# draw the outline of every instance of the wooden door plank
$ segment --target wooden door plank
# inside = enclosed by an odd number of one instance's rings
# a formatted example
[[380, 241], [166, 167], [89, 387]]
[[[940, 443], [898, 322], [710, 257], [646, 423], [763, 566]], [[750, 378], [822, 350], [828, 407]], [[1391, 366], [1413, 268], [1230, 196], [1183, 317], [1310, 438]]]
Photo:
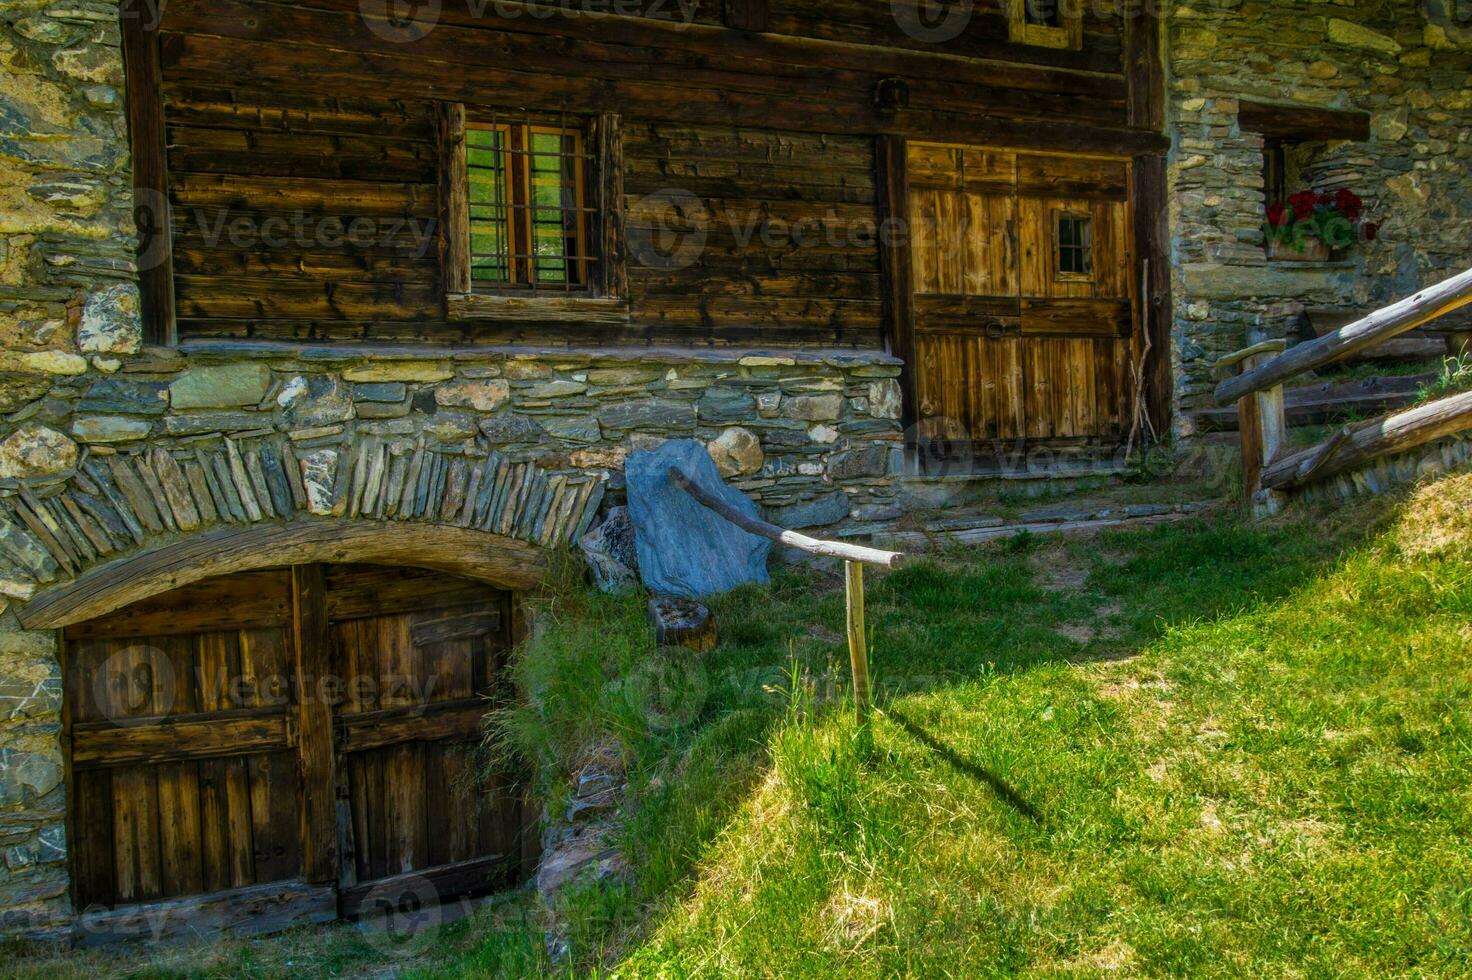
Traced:
[[233, 631], [201, 634], [193, 638], [197, 662], [197, 699], [200, 712], [215, 712], [229, 709], [234, 706], [231, 697], [231, 690], [238, 673], [239, 656], [238, 645], [238, 634]]
[[116, 811], [113, 800], [111, 771], [102, 770], [75, 774], [73, 783], [72, 822], [74, 841], [72, 848], [72, 872], [76, 908], [84, 910], [97, 905], [110, 906], [116, 901], [117, 884], [114, 825]]
[[390, 874], [405, 873], [424, 868], [427, 864], [427, 823], [423, 752], [423, 745], [411, 742], [386, 749], [385, 790]]
[[284, 713], [289, 700], [294, 670], [292, 651], [292, 634], [283, 628], [269, 627], [244, 629], [240, 631], [240, 654], [242, 690], [250, 707], [273, 706], [280, 708]]
[[228, 761], [224, 759], [213, 759], [197, 762], [200, 803], [202, 891], [215, 892], [232, 887], [232, 860], [231, 856], [228, 788]]
[[331, 675], [331, 633], [327, 612], [326, 576], [321, 564], [294, 567], [292, 581], [296, 687], [298, 693], [297, 716], [299, 775], [297, 786], [302, 868], [308, 882], [325, 883], [337, 879], [339, 846], [335, 792], [337, 779], [331, 707], [327, 700], [325, 683]]
[[157, 778], [152, 766], [128, 766], [114, 769], [112, 773], [114, 850], [116, 858], [116, 895], [119, 902], [135, 902], [156, 899], [162, 896], [162, 876], [160, 859]]
[[249, 778], [251, 825], [255, 884], [294, 878], [300, 871], [300, 829], [297, 818], [298, 769], [293, 753], [287, 752], [251, 755], [247, 761]]
[[201, 801], [197, 762], [183, 761], [158, 766], [158, 804], [160, 816], [162, 875], [162, 892], [165, 897], [188, 896], [205, 891], [202, 846]]
[[226, 823], [225, 845], [230, 887], [243, 887], [255, 883], [254, 848], [248, 763], [244, 758], [237, 757], [224, 760], [225, 817]]

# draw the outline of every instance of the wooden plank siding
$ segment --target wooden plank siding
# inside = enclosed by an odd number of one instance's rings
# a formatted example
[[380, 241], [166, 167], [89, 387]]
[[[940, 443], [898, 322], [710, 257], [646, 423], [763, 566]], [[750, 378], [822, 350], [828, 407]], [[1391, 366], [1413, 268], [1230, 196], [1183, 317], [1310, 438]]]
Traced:
[[[179, 337], [331, 341], [760, 344], [881, 348], [886, 342], [886, 289], [875, 225], [883, 217], [875, 137], [885, 136], [1133, 156], [1163, 149], [1158, 131], [1130, 124], [1122, 19], [1088, 4], [1080, 51], [1011, 44], [1002, 7], [980, 3], [955, 39], [931, 43], [902, 26], [917, 7], [853, 0], [767, 4], [764, 33], [727, 29], [719, 3], [651, 5], [649, 17], [534, 11], [519, 5], [443, 5], [433, 31], [403, 44], [365, 22], [358, 0], [174, 0], [164, 8], [158, 43], [169, 193], [173, 209], [174, 306]], [[451, 320], [447, 317], [441, 264], [438, 105], [447, 101], [479, 107], [619, 117], [626, 237], [698, 234], [703, 242], [691, 261], [667, 264], [627, 260], [628, 323]], [[909, 106], [895, 110], [876, 106], [876, 85], [902, 78]]]

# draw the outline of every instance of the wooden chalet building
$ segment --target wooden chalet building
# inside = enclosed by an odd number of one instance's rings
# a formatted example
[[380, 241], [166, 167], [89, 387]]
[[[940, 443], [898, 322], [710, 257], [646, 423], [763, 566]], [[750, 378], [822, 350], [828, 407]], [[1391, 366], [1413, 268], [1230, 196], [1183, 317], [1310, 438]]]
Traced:
[[[1290, 334], [1305, 308], [1365, 306], [1468, 265], [1472, 28], [1443, 7], [1392, 0], [1302, 14], [1293, 4], [1227, 2], [1161, 13], [1140, 3], [881, 0], [563, 0], [559, 3], [371, 0], [30, 3], [0, 26], [6, 225], [0, 238], [0, 596], [0, 909], [6, 933], [96, 939], [220, 926], [262, 929], [356, 914], [395, 888], [426, 888], [430, 901], [504, 887], [536, 870], [540, 808], [516, 772], [480, 785], [468, 778], [486, 696], [506, 697], [505, 654], [527, 625], [520, 594], [620, 496], [625, 455], [669, 437], [704, 440], [727, 479], [788, 527], [877, 525], [957, 497], [977, 481], [1117, 472], [1127, 440], [1190, 443], [1212, 361], [1254, 336]], [[1262, 247], [1263, 206], [1300, 183], [1360, 190], [1381, 234], [1321, 263], [1269, 260]]]

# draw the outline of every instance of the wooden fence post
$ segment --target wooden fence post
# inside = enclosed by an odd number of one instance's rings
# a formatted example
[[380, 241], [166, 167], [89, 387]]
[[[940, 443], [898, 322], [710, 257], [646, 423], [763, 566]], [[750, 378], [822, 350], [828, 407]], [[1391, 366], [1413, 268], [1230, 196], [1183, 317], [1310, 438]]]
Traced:
[[849, 560], [845, 562], [847, 630], [857, 720], [861, 729], [867, 726], [869, 720], [871, 695], [870, 690], [865, 622], [863, 567], [860, 562]]
[[[1280, 452], [1286, 433], [1286, 421], [1283, 384], [1279, 382], [1265, 389], [1247, 393], [1238, 399], [1238, 415], [1243, 477], [1243, 502], [1257, 519], [1269, 517], [1281, 512], [1285, 499], [1283, 493], [1265, 488], [1262, 481], [1264, 471]], [[1216, 362], [1219, 370], [1236, 367], [1240, 373], [1246, 373], [1275, 358], [1286, 349], [1286, 341], [1280, 339], [1265, 342], [1227, 356]]]
[[703, 506], [737, 527], [785, 546], [796, 548], [810, 554], [841, 558], [845, 563], [847, 635], [850, 655], [857, 718], [862, 736], [868, 738], [871, 697], [864, 612], [863, 564], [867, 563], [889, 568], [898, 568], [905, 558], [901, 554], [852, 544], [815, 539], [781, 528], [741, 511], [696, 484], [681, 470], [671, 467], [667, 473], [669, 480]]

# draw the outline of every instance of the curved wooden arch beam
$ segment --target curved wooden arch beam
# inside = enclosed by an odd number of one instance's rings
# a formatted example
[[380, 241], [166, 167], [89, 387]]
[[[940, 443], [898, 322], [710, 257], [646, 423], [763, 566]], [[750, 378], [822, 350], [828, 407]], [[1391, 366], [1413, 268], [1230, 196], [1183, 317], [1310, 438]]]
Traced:
[[388, 565], [406, 565], [438, 570], [512, 590], [532, 588], [542, 579], [548, 565], [545, 551], [519, 540], [475, 530], [433, 525], [338, 520], [303, 522], [207, 532], [92, 568], [72, 580], [41, 592], [17, 614], [22, 625], [29, 629], [57, 628], [93, 619], [140, 600], [204, 579], [243, 571], [319, 562], [369, 562]]

